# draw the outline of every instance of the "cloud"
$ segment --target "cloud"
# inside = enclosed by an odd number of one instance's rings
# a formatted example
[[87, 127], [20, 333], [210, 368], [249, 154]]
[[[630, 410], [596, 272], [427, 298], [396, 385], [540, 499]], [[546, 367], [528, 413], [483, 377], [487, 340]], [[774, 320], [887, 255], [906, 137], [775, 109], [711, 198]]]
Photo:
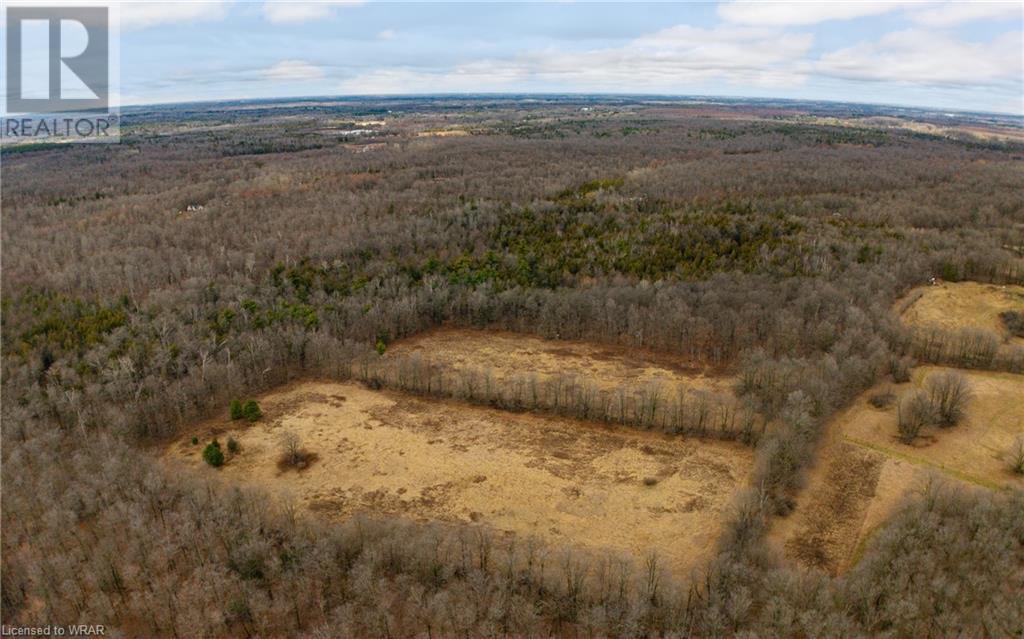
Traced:
[[832, 20], [845, 20], [888, 13], [900, 8], [906, 3], [894, 2], [758, 2], [732, 1], [719, 4], [717, 11], [719, 17], [728, 22], [749, 25], [781, 27], [810, 25]]
[[336, 0], [320, 2], [286, 2], [278, 0], [264, 2], [262, 9], [264, 17], [273, 24], [298, 24], [311, 21], [325, 19], [332, 16], [334, 7], [350, 7], [364, 4], [363, 0]]
[[119, 4], [120, 22], [121, 28], [127, 30], [139, 30], [166, 24], [221, 20], [227, 16], [229, 2], [212, 0], [204, 2], [127, 2]]
[[391, 40], [395, 38], [396, 34], [394, 30], [390, 29], [386, 29], [381, 31], [376, 35], [379, 40]]
[[1001, 85], [1020, 89], [1024, 65], [1022, 32], [1007, 33], [989, 42], [968, 42], [956, 39], [947, 33], [916, 29], [888, 33], [875, 42], [866, 42], [822, 55], [815, 67], [815, 71], [837, 78], [852, 80], [922, 84], [937, 86], [972, 86]]
[[324, 69], [302, 60], [283, 60], [261, 71], [257, 74], [263, 79], [276, 82], [289, 81], [303, 81], [318, 80], [325, 77]]
[[1024, 5], [1018, 2], [1001, 3], [987, 2], [952, 2], [937, 6], [926, 5], [920, 10], [911, 12], [908, 16], [911, 20], [920, 25], [935, 28], [946, 28], [969, 22], [981, 20], [988, 20], [1015, 19], [1018, 26], [1024, 19]]
[[713, 29], [703, 29], [681, 25], [637, 38], [624, 46], [569, 53], [555, 48], [528, 52], [508, 58], [483, 59], [444, 69], [424, 69], [405, 67], [377, 69], [345, 81], [340, 88], [343, 92], [361, 94], [468, 92], [520, 90], [524, 87], [616, 92], [642, 91], [677, 92], [702, 83], [717, 80], [739, 85], [770, 86], [793, 86], [804, 81], [800, 62], [810, 49], [814, 38], [808, 34], [785, 34], [777, 30], [730, 26]]

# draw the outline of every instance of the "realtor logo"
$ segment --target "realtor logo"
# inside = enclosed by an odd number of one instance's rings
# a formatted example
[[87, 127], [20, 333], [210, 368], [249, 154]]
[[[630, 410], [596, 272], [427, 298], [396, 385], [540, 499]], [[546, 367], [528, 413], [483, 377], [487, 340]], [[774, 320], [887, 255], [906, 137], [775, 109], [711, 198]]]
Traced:
[[3, 135], [10, 142], [25, 138], [59, 140], [117, 141], [117, 113], [112, 107], [112, 38], [110, 6], [15, 6], [6, 8], [6, 26], [5, 105]]
[[7, 113], [49, 113], [106, 110], [109, 104], [109, 55], [110, 47], [109, 12], [107, 7], [7, 7], [8, 34], [6, 51]]

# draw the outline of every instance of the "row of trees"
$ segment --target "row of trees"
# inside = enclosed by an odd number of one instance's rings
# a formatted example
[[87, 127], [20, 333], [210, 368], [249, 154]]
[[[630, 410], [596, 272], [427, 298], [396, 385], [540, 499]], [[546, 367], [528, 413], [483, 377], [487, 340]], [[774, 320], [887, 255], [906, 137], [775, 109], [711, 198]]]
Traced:
[[364, 359], [353, 366], [353, 377], [374, 387], [383, 386], [424, 395], [457, 399], [514, 411], [539, 410], [586, 420], [593, 420], [674, 434], [739, 440], [753, 446], [764, 432], [765, 424], [751, 407], [737, 402], [731, 396], [694, 389], [684, 382], [651, 382], [643, 384], [622, 384], [610, 389], [595, 381], [568, 374], [558, 374], [541, 377], [534, 373], [516, 373], [496, 377], [491, 369], [470, 367], [452, 368], [437, 364], [417, 352], [410, 355], [391, 355], [385, 359]]

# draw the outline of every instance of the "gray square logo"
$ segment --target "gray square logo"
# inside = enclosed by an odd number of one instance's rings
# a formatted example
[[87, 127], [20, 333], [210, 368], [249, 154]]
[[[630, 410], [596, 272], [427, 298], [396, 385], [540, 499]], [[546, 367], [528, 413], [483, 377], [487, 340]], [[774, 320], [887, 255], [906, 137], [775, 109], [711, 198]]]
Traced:
[[119, 129], [116, 109], [112, 109], [112, 46], [111, 11], [109, 6], [6, 6], [5, 91], [3, 142], [11, 144], [21, 141], [117, 141]]
[[[55, 113], [73, 111], [105, 111], [109, 104], [110, 71], [109, 58], [110, 45], [109, 12], [108, 7], [7, 7], [8, 34], [6, 50], [7, 113]], [[29, 52], [25, 48], [45, 46], [45, 68], [33, 69], [35, 73], [45, 72], [45, 95], [28, 95], [26, 55], [39, 55], [41, 51]], [[93, 97], [67, 97], [63, 84], [67, 74], [73, 74], [75, 80], [91, 92]], [[84, 46], [66, 50], [65, 32], [70, 28], [84, 29], [85, 37]], [[30, 28], [46, 37], [29, 42], [24, 36]]]

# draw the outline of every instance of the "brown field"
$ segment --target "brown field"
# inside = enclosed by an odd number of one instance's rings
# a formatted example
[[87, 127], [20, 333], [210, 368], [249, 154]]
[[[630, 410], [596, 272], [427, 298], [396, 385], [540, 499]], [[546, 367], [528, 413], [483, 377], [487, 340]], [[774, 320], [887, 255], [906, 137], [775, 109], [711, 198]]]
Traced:
[[947, 331], [968, 328], [975, 328], [989, 331], [1010, 342], [1024, 346], [1024, 338], [1011, 337], [999, 316], [1000, 312], [1010, 310], [1024, 311], [1024, 286], [986, 284], [974, 282], [942, 282], [935, 285], [918, 287], [897, 303], [897, 309], [906, 324], [916, 327], [936, 327]]
[[[529, 414], [517, 414], [332, 382], [303, 382], [258, 398], [265, 418], [252, 425], [220, 418], [204, 423], [167, 449], [164, 457], [200, 472], [288, 493], [311, 510], [328, 517], [343, 518], [361, 511], [448, 522], [478, 522], [521, 537], [536, 536], [554, 544], [643, 555], [652, 549], [676, 572], [698, 568], [711, 554], [736, 488], [745, 484], [752, 462], [752, 450], [733, 443], [689, 440], [647, 432]], [[298, 433], [304, 448], [319, 458], [303, 471], [279, 470], [280, 437], [283, 432]], [[230, 435], [241, 444], [241, 452], [218, 470], [205, 466], [200, 454], [202, 446], [215, 435], [223, 444]], [[190, 444], [193, 433], [200, 438], [200, 445]]]
[[462, 129], [447, 129], [445, 130], [435, 130], [421, 131], [416, 134], [417, 137], [462, 137], [471, 135], [469, 131]]
[[923, 384], [928, 375], [950, 369], [930, 366], [916, 368], [911, 383], [895, 385], [880, 385], [862, 395], [852, 406], [838, 415], [829, 426], [792, 516], [774, 522], [770, 537], [774, 546], [799, 564], [837, 574], [855, 562], [870, 534], [892, 514], [904, 497], [923, 489], [933, 476], [956, 480], [965, 489], [1013, 487], [1024, 488], [1024, 480], [1008, 469], [1007, 452], [1017, 436], [1024, 435], [1024, 376], [998, 372], [960, 371], [967, 379], [973, 394], [964, 422], [949, 429], [927, 428], [912, 445], [903, 444], [897, 437], [895, 402], [882, 410], [868, 403], [871, 396], [890, 387], [897, 397]]
[[387, 356], [403, 356], [421, 353], [432, 362], [455, 371], [470, 369], [490, 369], [496, 380], [507, 379], [515, 374], [534, 373], [541, 379], [559, 375], [570, 375], [585, 379], [606, 388], [625, 385], [636, 386], [652, 382], [682, 383], [693, 389], [731, 396], [735, 377], [714, 374], [712, 370], [672, 355], [616, 346], [574, 341], [550, 340], [518, 333], [456, 329], [439, 329], [397, 342], [389, 348]]

